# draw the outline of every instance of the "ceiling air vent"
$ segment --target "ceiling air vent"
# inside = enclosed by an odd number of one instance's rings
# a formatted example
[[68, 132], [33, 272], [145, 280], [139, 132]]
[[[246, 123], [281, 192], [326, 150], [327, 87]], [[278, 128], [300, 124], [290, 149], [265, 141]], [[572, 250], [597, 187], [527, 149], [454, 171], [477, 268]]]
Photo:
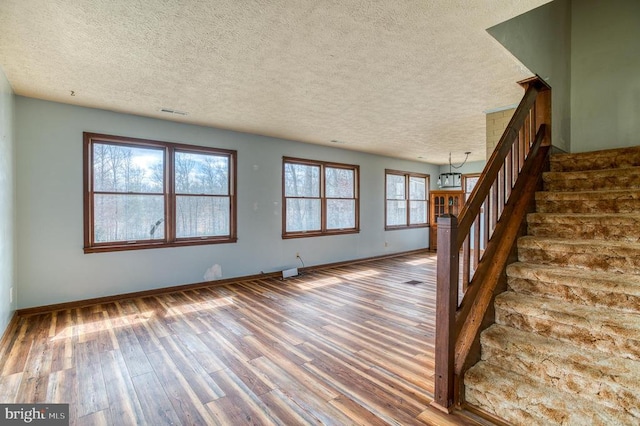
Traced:
[[181, 115], [184, 116], [188, 115], [188, 113], [183, 111], [180, 111], [172, 109], [167, 108], [163, 108], [159, 111], [171, 114]]

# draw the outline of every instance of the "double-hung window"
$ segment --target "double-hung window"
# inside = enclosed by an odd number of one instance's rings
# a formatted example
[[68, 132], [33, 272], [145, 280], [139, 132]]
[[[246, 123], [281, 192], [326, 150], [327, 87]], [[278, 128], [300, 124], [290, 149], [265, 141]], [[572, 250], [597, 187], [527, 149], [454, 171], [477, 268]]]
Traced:
[[359, 232], [359, 166], [283, 157], [283, 238], [290, 238]]
[[385, 230], [428, 226], [428, 200], [429, 176], [424, 174], [405, 172], [393, 170], [385, 170], [385, 183], [386, 193], [385, 216]]
[[84, 249], [86, 253], [200, 244], [236, 242], [236, 222], [235, 191], [236, 151], [89, 133], [84, 133], [84, 226], [85, 242]]

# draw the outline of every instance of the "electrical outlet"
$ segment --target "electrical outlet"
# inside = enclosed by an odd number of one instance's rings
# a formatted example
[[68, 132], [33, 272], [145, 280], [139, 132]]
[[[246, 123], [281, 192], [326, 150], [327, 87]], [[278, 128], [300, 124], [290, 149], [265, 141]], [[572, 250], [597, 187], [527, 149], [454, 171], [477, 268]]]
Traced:
[[12, 305], [13, 302], [13, 287], [11, 287], [10, 290], [9, 300]]
[[299, 258], [300, 256], [299, 252], [296, 252], [296, 258]]
[[387, 248], [389, 244], [386, 240], [384, 243], [385, 248], [386, 246]]

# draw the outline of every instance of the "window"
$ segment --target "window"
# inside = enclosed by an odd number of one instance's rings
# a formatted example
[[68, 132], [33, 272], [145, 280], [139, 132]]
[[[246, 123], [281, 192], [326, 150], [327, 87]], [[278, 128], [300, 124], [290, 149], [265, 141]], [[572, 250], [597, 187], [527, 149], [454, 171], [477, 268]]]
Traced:
[[236, 151], [225, 150], [89, 133], [84, 132], [84, 201], [85, 253], [202, 244], [236, 242], [235, 194]]
[[385, 229], [397, 229], [415, 227], [423, 227], [428, 226], [428, 198], [429, 176], [424, 174], [413, 173], [391, 170], [385, 170], [386, 203], [385, 206]]
[[481, 173], [476, 173], [472, 174], [462, 174], [462, 186], [465, 192], [465, 201], [469, 199], [472, 192], [480, 177]]
[[359, 181], [359, 166], [323, 162], [283, 157], [283, 238], [289, 238], [336, 234], [352, 233], [359, 232], [359, 201], [358, 197]]

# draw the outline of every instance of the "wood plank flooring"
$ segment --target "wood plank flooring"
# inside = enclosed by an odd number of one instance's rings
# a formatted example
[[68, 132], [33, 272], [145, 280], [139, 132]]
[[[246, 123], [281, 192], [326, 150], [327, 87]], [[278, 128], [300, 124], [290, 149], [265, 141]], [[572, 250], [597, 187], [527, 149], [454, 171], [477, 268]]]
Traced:
[[20, 317], [0, 360], [0, 402], [29, 402], [70, 403], [71, 424], [84, 425], [174, 424], [195, 425], [351, 425], [467, 424], [465, 418], [443, 415], [428, 406], [432, 400], [435, 322], [435, 254], [421, 253], [316, 271], [288, 280], [265, 279], [138, 298]]

